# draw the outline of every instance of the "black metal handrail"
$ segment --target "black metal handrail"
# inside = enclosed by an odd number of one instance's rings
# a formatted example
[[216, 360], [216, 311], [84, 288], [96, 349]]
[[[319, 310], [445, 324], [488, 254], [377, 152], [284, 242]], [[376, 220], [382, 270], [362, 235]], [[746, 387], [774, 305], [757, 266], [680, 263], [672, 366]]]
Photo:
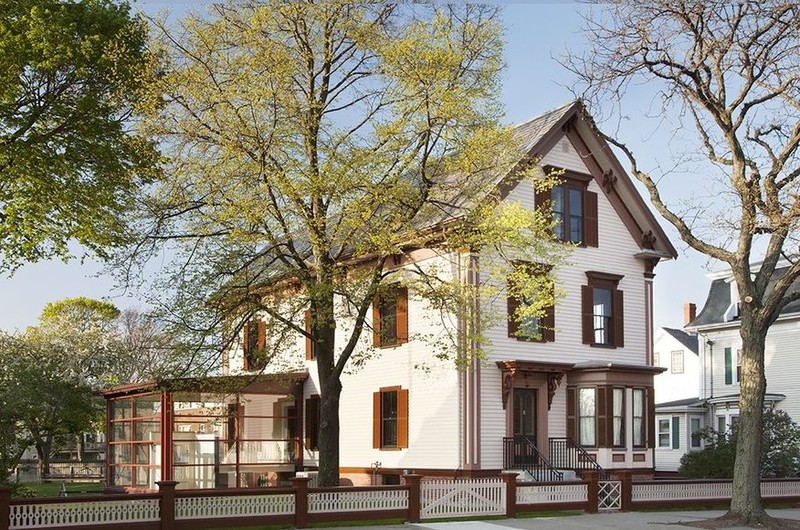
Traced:
[[609, 480], [611, 476], [609, 472], [600, 466], [591, 454], [590, 454], [579, 444], [574, 440], [570, 438], [550, 438], [548, 446], [551, 464], [560, 469], [572, 469], [576, 471], [593, 470], [597, 471], [601, 480]]
[[515, 436], [513, 437], [503, 437], [503, 445], [504, 469], [518, 469], [527, 472], [535, 481], [556, 481], [563, 480], [563, 473], [559, 471], [551, 465], [550, 461], [542, 455], [536, 446], [533, 437], [529, 436]]

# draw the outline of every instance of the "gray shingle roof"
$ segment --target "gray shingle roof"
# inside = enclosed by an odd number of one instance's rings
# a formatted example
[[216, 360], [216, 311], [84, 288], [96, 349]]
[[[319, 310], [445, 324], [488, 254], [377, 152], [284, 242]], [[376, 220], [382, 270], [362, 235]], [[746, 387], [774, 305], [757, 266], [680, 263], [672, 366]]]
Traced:
[[681, 343], [688, 349], [697, 355], [698, 353], [698, 340], [697, 336], [688, 333], [682, 330], [671, 328], [666, 328], [665, 326], [664, 331]]
[[[707, 325], [725, 323], [724, 314], [731, 305], [730, 284], [727, 279], [723, 278], [712, 281], [704, 307], [694, 320], [687, 325], [687, 327], [701, 327]], [[780, 312], [781, 315], [800, 312], [800, 301], [795, 301], [783, 307]], [[787, 267], [776, 269], [776, 270], [770, 283], [772, 283], [783, 275], [787, 269]], [[800, 290], [800, 285], [796, 282], [789, 290], [790, 293]]]
[[554, 129], [555, 125], [566, 116], [572, 109], [581, 104], [577, 101], [572, 101], [531, 119], [528, 121], [514, 127], [514, 134], [521, 143], [525, 152], [529, 152], [547, 133]]

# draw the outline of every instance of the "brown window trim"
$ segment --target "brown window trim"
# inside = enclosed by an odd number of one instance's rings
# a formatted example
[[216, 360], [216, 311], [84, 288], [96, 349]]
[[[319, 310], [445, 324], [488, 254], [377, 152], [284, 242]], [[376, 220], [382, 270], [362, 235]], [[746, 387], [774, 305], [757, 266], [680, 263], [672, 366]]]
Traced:
[[[568, 242], [583, 247], [598, 247], [599, 238], [598, 231], [598, 194], [588, 190], [589, 183], [594, 179], [591, 175], [564, 169], [556, 166], [546, 165], [542, 169], [546, 175], [555, 172], [561, 172], [559, 178], [566, 191], [570, 188], [581, 190], [582, 194], [582, 209], [581, 213], [582, 227], [582, 238], [580, 242], [573, 242], [568, 239], [568, 220], [569, 214], [568, 207], [568, 193], [565, 193], [565, 207], [564, 236], [561, 241]], [[537, 207], [549, 202], [551, 211], [553, 206], [551, 189], [536, 192], [535, 203]]]
[[[390, 387], [381, 387], [378, 392], [373, 392], [373, 448], [381, 450], [388, 450], [390, 451], [408, 448], [408, 389], [404, 389], [400, 386], [394, 386]], [[384, 446], [381, 426], [382, 420], [382, 403], [381, 399], [383, 394], [390, 392], [397, 392], [397, 441], [396, 445], [388, 446]]]
[[[262, 320], [258, 318], [253, 318], [243, 325], [243, 367], [245, 371], [251, 371], [262, 370], [266, 365], [265, 346], [266, 348], [266, 323]], [[257, 338], [255, 351], [252, 351], [253, 346], [250, 341], [252, 326], [257, 326], [255, 333]]]
[[[541, 330], [540, 337], [536, 337], [522, 336], [518, 334], [520, 329], [520, 322], [515, 318], [515, 314], [521, 302], [519, 297], [507, 296], [507, 326], [508, 336], [519, 341], [542, 343], [555, 341], [555, 305], [549, 305], [544, 308], [545, 314], [540, 320], [540, 326]], [[552, 269], [552, 265], [523, 261], [516, 261], [512, 264], [515, 268], [522, 267], [532, 267], [532, 274], [543, 273], [547, 273]], [[554, 291], [554, 284], [549, 288]]]
[[[624, 292], [618, 289], [619, 281], [625, 276], [595, 271], [586, 271], [587, 281], [586, 285], [581, 286], [582, 304], [582, 340], [584, 344], [600, 348], [619, 348], [624, 347]], [[605, 343], [595, 343], [594, 316], [594, 288], [610, 290], [611, 296], [611, 320], [609, 324], [609, 341]]]
[[373, 346], [380, 348], [393, 348], [399, 346], [408, 342], [408, 288], [396, 286], [389, 286], [395, 291], [396, 303], [396, 337], [393, 341], [389, 342], [385, 340], [381, 333], [381, 321], [383, 317], [380, 310], [381, 303], [381, 299], [380, 295], [376, 295], [373, 304]]

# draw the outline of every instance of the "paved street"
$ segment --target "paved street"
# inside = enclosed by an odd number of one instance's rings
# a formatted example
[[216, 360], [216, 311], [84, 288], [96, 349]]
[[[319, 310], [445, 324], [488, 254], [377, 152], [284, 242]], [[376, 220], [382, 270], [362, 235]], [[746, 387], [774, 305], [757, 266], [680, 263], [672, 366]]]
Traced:
[[[361, 530], [504, 530], [512, 529], [527, 530], [536, 530], [557, 529], [562, 530], [596, 528], [614, 528], [619, 530], [632, 529], [644, 529], [648, 530], [667, 529], [675, 530], [680, 527], [680, 522], [689, 522], [713, 518], [721, 515], [724, 511], [678, 511], [674, 512], [618, 512], [555, 517], [547, 517], [485, 521], [464, 521], [440, 523], [425, 523], [379, 526], [338, 527], [342, 529], [347, 528], [357, 528]], [[800, 529], [800, 509], [767, 510], [773, 517], [797, 520], [797, 529]]]

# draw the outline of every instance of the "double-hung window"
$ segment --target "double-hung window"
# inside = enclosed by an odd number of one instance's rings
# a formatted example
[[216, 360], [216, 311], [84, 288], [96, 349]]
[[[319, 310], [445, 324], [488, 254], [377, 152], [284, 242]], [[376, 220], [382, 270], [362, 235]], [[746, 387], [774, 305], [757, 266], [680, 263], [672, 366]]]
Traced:
[[[555, 309], [553, 303], [543, 306], [540, 297], [546, 300], [554, 300], [554, 286], [552, 278], [548, 273], [549, 267], [538, 263], [522, 262], [516, 262], [507, 282], [508, 336], [521, 340], [541, 342], [551, 342], [555, 340]], [[537, 306], [540, 310], [536, 311]]]
[[244, 357], [244, 370], [249, 371], [255, 371], [262, 370], [266, 365], [266, 323], [259, 319], [252, 319], [245, 324], [244, 329], [244, 339], [243, 343]]
[[578, 441], [580, 445], [590, 447], [596, 446], [596, 388], [578, 388]]
[[644, 447], [646, 442], [646, 423], [645, 419], [646, 403], [646, 399], [645, 390], [635, 387], [632, 391], [632, 442], [634, 447]]
[[396, 449], [408, 447], [408, 390], [400, 387], [386, 387], [373, 394], [373, 447], [383, 449]]
[[587, 285], [582, 286], [582, 328], [583, 342], [592, 346], [615, 347], [624, 347], [623, 292], [618, 287], [619, 282], [623, 277], [619, 275], [590, 271], [586, 272], [588, 280]]
[[549, 189], [537, 192], [535, 199], [537, 206], [543, 206], [549, 203], [552, 210], [554, 236], [561, 241], [575, 243], [585, 246], [598, 247], [597, 208], [597, 194], [587, 190], [592, 177], [588, 175], [546, 166], [544, 170], [548, 172], [558, 171], [560, 175], [558, 184]]
[[392, 347], [408, 342], [408, 292], [405, 287], [390, 286], [383, 289], [373, 302], [373, 345], [377, 347]]
[[625, 388], [612, 388], [612, 443], [614, 447], [625, 447], [624, 410], [625, 412], [624, 400]]

